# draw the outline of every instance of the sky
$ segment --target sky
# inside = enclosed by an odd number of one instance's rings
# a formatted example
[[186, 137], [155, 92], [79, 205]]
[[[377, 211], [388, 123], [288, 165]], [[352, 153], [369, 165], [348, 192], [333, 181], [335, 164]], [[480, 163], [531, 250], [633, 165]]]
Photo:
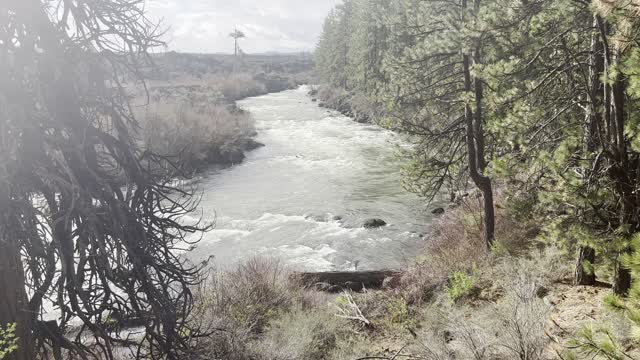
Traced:
[[161, 20], [164, 27], [169, 29], [165, 38], [168, 43], [168, 50], [196, 53], [233, 53], [233, 39], [228, 36], [236, 27], [247, 35], [245, 39], [241, 39], [240, 46], [244, 52], [248, 53], [309, 51], [314, 49], [321, 31], [324, 19], [332, 7], [343, 0], [147, 0], [146, 4], [149, 17], [157, 21]]

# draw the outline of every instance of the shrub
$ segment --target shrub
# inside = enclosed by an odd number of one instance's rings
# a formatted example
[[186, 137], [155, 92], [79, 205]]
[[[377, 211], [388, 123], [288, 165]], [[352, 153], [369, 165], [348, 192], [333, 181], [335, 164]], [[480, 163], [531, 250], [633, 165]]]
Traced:
[[502, 320], [497, 325], [502, 325], [501, 332], [497, 342], [502, 352], [507, 354], [508, 358], [524, 360], [540, 360], [543, 356], [543, 352], [548, 341], [544, 332], [545, 325], [550, 309], [538, 295], [538, 288], [536, 283], [530, 280], [520, 282], [508, 291], [506, 298], [498, 304], [495, 314], [498, 319]]
[[[171, 162], [184, 172], [191, 172], [206, 164], [226, 161], [220, 155], [233, 150], [233, 146], [238, 146], [243, 140], [252, 136], [255, 132], [253, 119], [246, 113], [238, 110], [232, 110], [222, 105], [195, 106], [185, 101], [174, 103], [152, 102], [138, 116], [142, 129], [143, 148], [153, 153], [170, 158]], [[171, 172], [170, 164], [164, 163], [164, 171]]]
[[254, 333], [260, 333], [266, 325], [276, 314], [285, 310], [293, 305], [295, 290], [290, 286], [287, 271], [281, 262], [277, 260], [261, 258], [254, 258], [239, 264], [236, 268], [221, 275], [217, 288], [218, 306], [227, 315], [239, 326], [249, 330]]
[[257, 80], [251, 75], [247, 73], [234, 73], [223, 75], [217, 74], [207, 76], [205, 80], [208, 85], [209, 86], [220, 91], [224, 96], [227, 101], [232, 102], [249, 97], [262, 95], [268, 92], [267, 88], [264, 83]]
[[365, 291], [361, 293], [346, 292], [336, 298], [333, 305], [336, 310], [336, 316], [349, 320], [361, 329], [384, 331], [404, 331], [408, 328], [412, 328], [416, 326], [416, 315], [414, 308], [410, 307], [406, 300], [398, 294], [386, 291]]
[[318, 89], [317, 97], [323, 102], [330, 108], [337, 109], [341, 108], [350, 97], [348, 92], [343, 89], [334, 88], [329, 86], [322, 86]]
[[425, 247], [423, 256], [419, 257], [402, 278], [402, 288], [404, 295], [410, 303], [417, 304], [430, 298], [434, 291], [448, 281], [450, 275], [457, 272], [470, 273], [479, 268], [487, 268], [496, 258], [522, 255], [529, 252], [534, 239], [538, 232], [538, 228], [532, 219], [526, 220], [507, 205], [512, 200], [500, 195], [497, 196], [496, 227], [496, 240], [494, 248], [495, 252], [490, 253], [485, 251], [486, 247], [483, 237], [482, 220], [482, 202], [472, 194], [464, 197], [459, 206], [449, 210], [434, 222], [431, 233]]
[[[456, 304], [449, 300], [468, 293], [473, 287], [474, 279], [463, 273], [454, 274], [446, 291], [447, 299], [437, 299], [426, 308], [421, 331], [414, 351], [427, 359], [505, 359], [538, 360], [543, 358], [543, 352], [548, 343], [544, 330], [551, 309], [542, 298], [541, 286], [546, 285], [549, 278], [547, 274], [539, 273], [539, 267], [532, 264], [536, 261], [526, 258], [508, 258], [491, 274], [502, 289], [502, 295], [488, 303], [476, 302], [472, 303]], [[558, 259], [551, 256], [551, 261]]]
[[284, 315], [279, 319], [274, 321], [266, 331], [264, 335], [254, 346], [254, 353], [259, 354], [258, 358], [267, 360], [296, 360], [300, 359], [317, 360], [326, 359], [331, 352], [335, 349], [339, 335], [344, 332], [349, 325], [342, 320], [325, 311], [316, 310], [308, 311], [296, 310]]
[[196, 327], [208, 332], [212, 332], [211, 336], [203, 340], [197, 346], [202, 354], [210, 354], [215, 359], [247, 359], [253, 356], [249, 344], [263, 333], [270, 321], [287, 312], [297, 303], [302, 291], [292, 286], [289, 282], [288, 272], [281, 262], [277, 260], [256, 257], [243, 262], [228, 271], [212, 271], [206, 282], [202, 283], [195, 292], [195, 306], [191, 320]]
[[455, 302], [470, 295], [474, 292], [475, 287], [473, 278], [465, 273], [456, 270], [449, 280], [449, 283], [446, 290], [448, 296], [451, 301]]
[[0, 360], [5, 358], [16, 350], [18, 345], [18, 339], [15, 334], [16, 332], [16, 324], [12, 323], [5, 326], [4, 328], [0, 326]]

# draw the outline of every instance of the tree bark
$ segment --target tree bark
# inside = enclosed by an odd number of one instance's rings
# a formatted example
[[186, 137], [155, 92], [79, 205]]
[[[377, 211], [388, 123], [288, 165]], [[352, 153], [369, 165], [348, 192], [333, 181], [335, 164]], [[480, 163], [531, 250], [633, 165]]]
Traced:
[[[602, 122], [602, 96], [604, 89], [600, 78], [604, 71], [604, 65], [605, 61], [603, 44], [599, 32], [594, 32], [591, 37], [591, 41], [589, 63], [589, 79], [588, 100], [590, 105], [586, 109], [584, 129], [585, 133], [584, 138], [584, 148], [588, 155], [593, 154], [602, 142], [599, 136], [599, 132]], [[592, 264], [595, 262], [596, 252], [591, 246], [584, 245], [579, 247], [575, 271], [574, 283], [577, 285], [584, 285], [591, 286], [596, 284], [597, 280], [595, 273], [585, 271], [585, 262]], [[598, 29], [598, 20], [596, 16], [593, 23], [594, 29]], [[589, 169], [588, 167], [587, 171], [599, 172], [599, 168]]]
[[586, 246], [581, 246], [579, 249], [577, 262], [576, 263], [574, 283], [577, 285], [591, 286], [596, 284], [596, 275], [591, 268], [588, 272], [585, 268], [585, 263], [593, 264], [595, 261], [595, 251], [592, 247]]
[[[28, 311], [28, 299], [25, 287], [24, 271], [19, 249], [18, 241], [16, 237], [12, 236], [8, 229], [2, 229], [0, 233], [0, 288], [3, 294], [3, 299], [0, 303], [0, 326], [5, 327], [9, 324], [16, 324], [16, 335], [18, 338], [18, 349], [9, 355], [5, 360], [32, 360], [33, 358], [31, 339], [31, 317]], [[2, 225], [9, 227], [6, 222]]]
[[[618, 193], [621, 198], [620, 223], [621, 226], [627, 226], [629, 235], [635, 233], [638, 229], [638, 221], [634, 215], [636, 213], [635, 196], [635, 191], [633, 177], [634, 170], [630, 165], [627, 149], [627, 139], [625, 133], [626, 113], [625, 115], [626, 89], [626, 83], [624, 78], [621, 73], [618, 73], [611, 87], [611, 91], [613, 119], [613, 127], [615, 130], [616, 157], [614, 167], [618, 167], [614, 174], [614, 179], [618, 188]], [[613, 290], [615, 294], [626, 296], [628, 293], [632, 283], [631, 272], [621, 264], [620, 259], [622, 255], [631, 253], [632, 249], [627, 246], [618, 257], [616, 264]], [[618, 49], [615, 54], [615, 60], [618, 64], [623, 61]]]
[[629, 290], [631, 286], [632, 280], [630, 271], [626, 268], [622, 266], [621, 262], [617, 258], [615, 268], [615, 274], [613, 288], [613, 292], [618, 295], [624, 296], [628, 295]]

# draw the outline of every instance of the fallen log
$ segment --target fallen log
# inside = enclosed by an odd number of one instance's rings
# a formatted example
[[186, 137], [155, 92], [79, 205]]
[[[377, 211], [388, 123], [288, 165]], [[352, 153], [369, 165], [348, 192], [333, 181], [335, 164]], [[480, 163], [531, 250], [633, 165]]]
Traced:
[[337, 292], [345, 290], [360, 291], [364, 289], [378, 289], [382, 288], [386, 278], [388, 280], [399, 279], [403, 272], [390, 270], [380, 270], [378, 271], [359, 271], [337, 272], [296, 272], [291, 275], [291, 279], [304, 287], [314, 288], [321, 291], [333, 292]]

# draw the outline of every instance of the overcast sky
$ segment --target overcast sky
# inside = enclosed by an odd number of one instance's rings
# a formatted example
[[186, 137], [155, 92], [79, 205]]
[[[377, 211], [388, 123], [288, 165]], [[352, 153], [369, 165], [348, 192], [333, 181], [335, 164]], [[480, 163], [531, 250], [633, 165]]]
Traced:
[[282, 52], [308, 51], [314, 48], [322, 28], [323, 21], [329, 10], [342, 0], [147, 0], [147, 9], [150, 17], [157, 20], [164, 19], [163, 24], [170, 29], [166, 39], [169, 44], [169, 49], [181, 52], [214, 53], [233, 53], [233, 39], [229, 37], [235, 26], [246, 34], [247, 38], [241, 40], [240, 46], [246, 53], [254, 53], [275, 51]]

